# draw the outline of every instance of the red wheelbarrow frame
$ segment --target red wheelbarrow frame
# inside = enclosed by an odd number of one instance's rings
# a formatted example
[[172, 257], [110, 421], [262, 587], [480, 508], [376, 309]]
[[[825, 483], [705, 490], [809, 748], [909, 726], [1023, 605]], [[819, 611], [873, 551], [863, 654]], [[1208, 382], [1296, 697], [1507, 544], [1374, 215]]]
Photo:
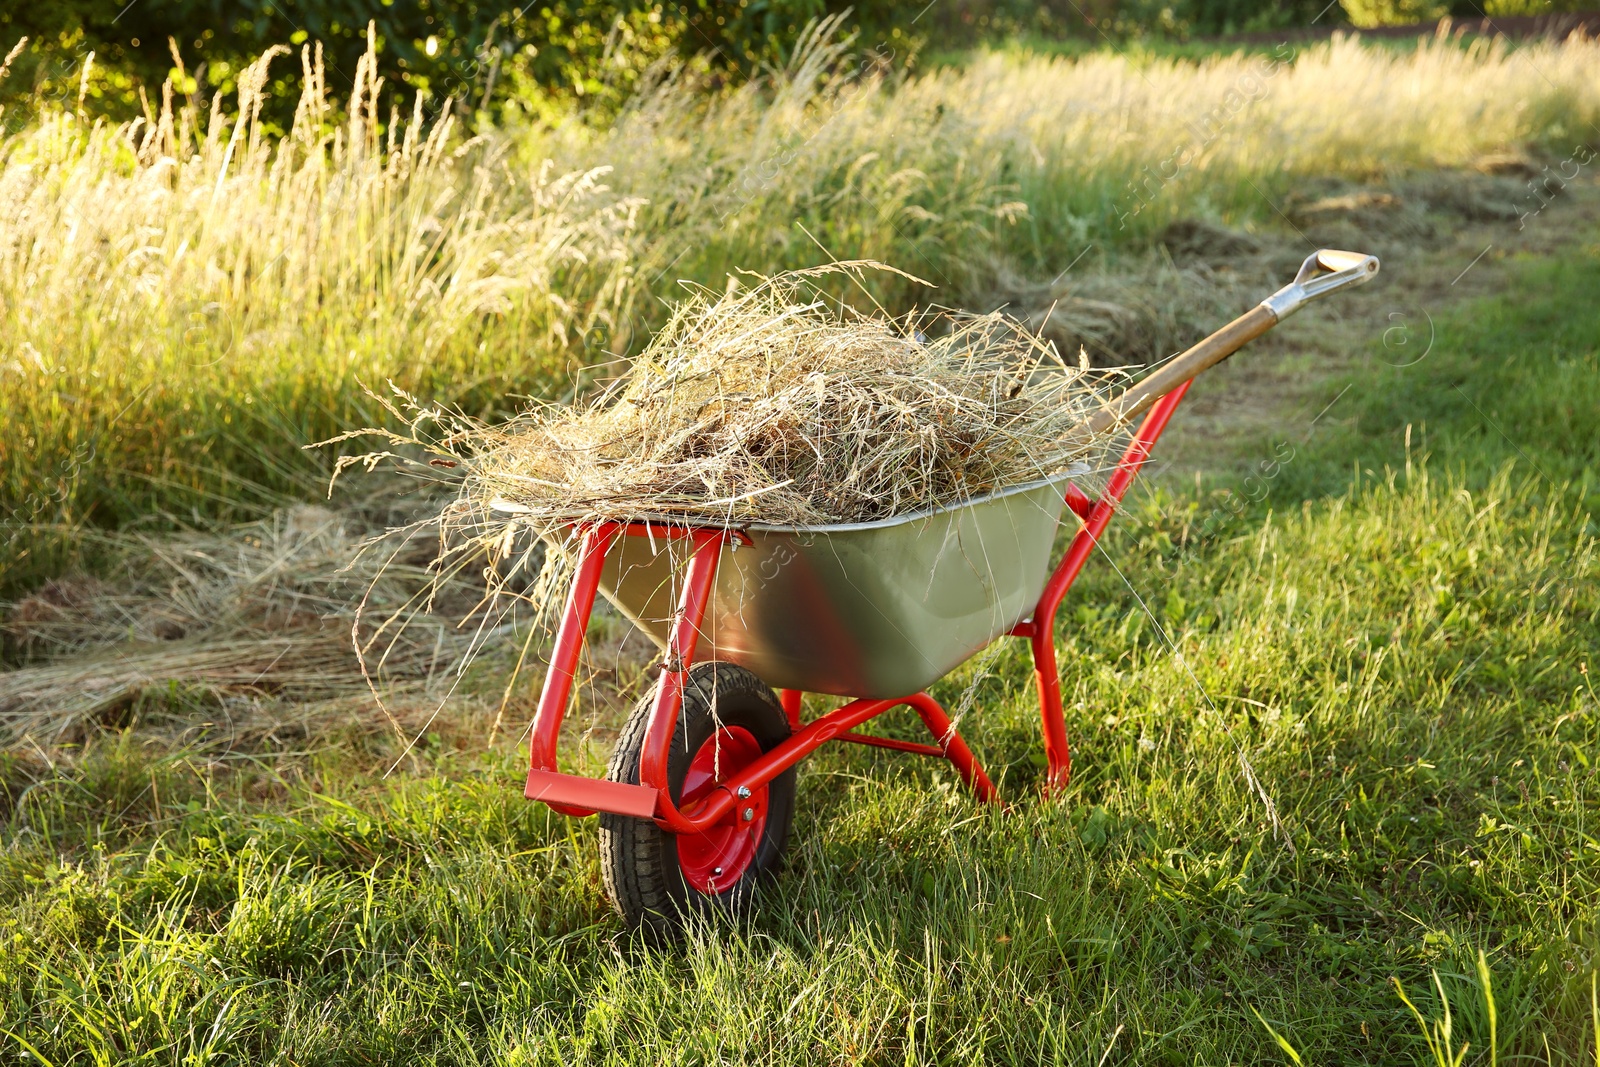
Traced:
[[[582, 817], [602, 811], [654, 820], [663, 829], [676, 834], [703, 833], [729, 815], [738, 793], [765, 785], [827, 741], [837, 740], [949, 759], [970, 790], [982, 801], [999, 800], [992, 783], [939, 704], [924, 691], [895, 699], [856, 699], [805, 724], [800, 718], [802, 692], [785, 689], [779, 694], [793, 734], [789, 738], [738, 771], [687, 810], [681, 810], [670, 795], [667, 779], [669, 749], [724, 545], [749, 542], [738, 530], [646, 523], [602, 522], [581, 526], [576, 568], [531, 731], [530, 766], [524, 794], [564, 814]], [[622, 535], [692, 541], [692, 551], [651, 709], [637, 785], [564, 773], [557, 768], [558, 741], [607, 552]], [[1048, 769], [1045, 789], [1056, 790], [1067, 784], [1071, 767], [1053, 635], [1057, 609], [1187, 390], [1188, 381], [1167, 393], [1150, 409], [1116, 467], [1103, 496], [1094, 501], [1069, 482], [1065, 503], [1083, 524], [1050, 577], [1031, 616], [1008, 631], [1008, 636], [1028, 638], [1032, 650]], [[900, 705], [912, 707], [927, 726], [937, 743], [921, 744], [854, 733], [854, 728]]]

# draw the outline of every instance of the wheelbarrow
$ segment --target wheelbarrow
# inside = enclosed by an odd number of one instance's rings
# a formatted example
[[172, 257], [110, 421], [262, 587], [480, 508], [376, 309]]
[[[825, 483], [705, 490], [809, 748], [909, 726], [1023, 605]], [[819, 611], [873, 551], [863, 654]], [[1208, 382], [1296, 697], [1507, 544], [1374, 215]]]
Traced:
[[[1215, 365], [1311, 300], [1373, 278], [1380, 264], [1370, 255], [1324, 249], [1308, 257], [1293, 282], [1129, 388], [1081, 426], [1085, 441], [1144, 416], [1097, 500], [1073, 483], [1080, 469], [962, 503], [876, 522], [807, 526], [711, 526], [602, 521], [577, 525], [575, 571], [532, 727], [525, 795], [571, 817], [598, 814], [604, 884], [619, 913], [632, 926], [670, 927], [692, 912], [742, 910], [781, 862], [793, 816], [796, 764], [824, 743], [839, 741], [946, 759], [978, 800], [998, 801], [996, 789], [944, 710], [925, 690], [1000, 636], [1023, 638], [1030, 644], [1041, 711], [1047, 793], [1064, 787], [1072, 770], [1053, 635], [1057, 609], [1196, 375]], [[657, 683], [627, 719], [603, 780], [561, 772], [556, 748], [597, 592], [602, 594], [662, 649]], [[859, 733], [858, 727], [898, 707], [910, 707], [928, 728], [930, 744]], [[1054, 568], [1048, 561], [1063, 511], [1071, 511], [1078, 530]], [[847, 698], [843, 705], [806, 721], [801, 712], [805, 692]]]

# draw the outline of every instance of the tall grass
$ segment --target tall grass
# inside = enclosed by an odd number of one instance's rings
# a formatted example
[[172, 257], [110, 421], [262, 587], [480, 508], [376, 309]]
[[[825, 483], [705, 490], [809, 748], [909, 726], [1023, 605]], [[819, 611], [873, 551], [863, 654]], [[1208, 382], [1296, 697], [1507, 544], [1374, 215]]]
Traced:
[[[1172, 218], [1199, 216], [1270, 226], [1276, 201], [1297, 178], [1467, 164], [1482, 153], [1543, 144], [1563, 148], [1600, 118], [1599, 44], [1579, 40], [1517, 48], [1432, 42], [1404, 55], [1343, 40], [1270, 57], [1135, 61], [1104, 53], [1074, 60], [981, 55], [968, 66], [905, 79], [854, 55], [823, 26], [812, 31], [789, 70], [730, 91], [710, 92], [687, 76], [662, 75], [604, 128], [576, 116], [559, 126], [466, 132], [420, 99], [394, 106], [364, 60], [351, 97], [334, 106], [316, 52], [273, 50], [241, 77], [236, 98], [188, 99], [167, 88], [145, 118], [115, 127], [58, 107], [0, 143], [0, 498], [5, 513], [0, 588], [55, 568], [76, 527], [227, 515], [314, 491], [326, 461], [300, 451], [305, 443], [375, 419], [359, 388], [385, 382], [492, 417], [515, 392], [561, 393], [574, 367], [638, 349], [678, 277], [717, 283], [728, 270], [810, 266], [826, 256], [881, 258], [938, 282], [945, 304], [979, 303], [1000, 276], [1052, 277], [1089, 246], [1135, 246]], [[299, 61], [306, 86], [290, 133], [272, 138], [258, 119], [269, 64]], [[885, 290], [886, 302], [905, 304], [910, 292]]]
[[545, 137], [524, 135], [524, 151], [552, 154], [568, 167], [597, 157], [616, 162], [613, 184], [650, 202], [642, 216], [647, 232], [681, 229], [678, 240], [703, 275], [738, 265], [804, 265], [819, 255], [796, 219], [837, 253], [881, 258], [945, 283], [957, 299], [982, 291], [999, 265], [1054, 275], [1090, 242], [1126, 243], [1150, 236], [1176, 217], [1276, 222], [1273, 204], [1298, 179], [1323, 176], [1372, 177], [1418, 168], [1464, 166], [1490, 152], [1590, 138], [1600, 111], [1600, 85], [1592, 74], [1600, 46], [1586, 39], [1525, 47], [1428, 41], [1406, 54], [1340, 38], [1307, 48], [1283, 44], [1267, 55], [1228, 54], [1197, 62], [1099, 52], [1076, 59], [984, 53], [968, 64], [905, 80], [878, 75], [871, 63], [837, 65], [843, 50], [815, 43], [772, 85], [751, 85], [703, 104], [688, 85], [669, 84], [637, 101], [615, 125], [597, 134], [573, 125]]
[[59, 111], [5, 144], [0, 198], [0, 337], [4, 338], [0, 488], [10, 526], [5, 556], [32, 546], [24, 526], [89, 522], [126, 523], [155, 510], [207, 511], [312, 489], [316, 470], [299, 448], [363, 416], [360, 382], [380, 389], [388, 378], [470, 408], [492, 408], [510, 389], [549, 374], [587, 331], [619, 319], [639, 293], [632, 283], [634, 200], [606, 194], [599, 169], [556, 174], [547, 163], [516, 164], [505, 138], [462, 138], [448, 115], [435, 122], [378, 113], [379, 88], [365, 63], [337, 124], [314, 56], [302, 51], [308, 87], [287, 137], [267, 138], [258, 119], [271, 51], [242, 77], [236, 111], [165, 98], [158, 115], [114, 128]]

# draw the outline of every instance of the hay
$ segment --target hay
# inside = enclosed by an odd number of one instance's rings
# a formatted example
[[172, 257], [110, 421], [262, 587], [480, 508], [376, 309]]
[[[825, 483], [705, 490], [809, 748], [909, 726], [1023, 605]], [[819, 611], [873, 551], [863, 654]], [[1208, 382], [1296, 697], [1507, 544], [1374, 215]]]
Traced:
[[[997, 272], [993, 286], [982, 298], [984, 307], [1001, 308], [1024, 324], [1026, 329], [1064, 353], [1084, 352], [1095, 366], [1128, 370], [1157, 364], [1208, 335], [1218, 321], [1226, 321], [1259, 296], [1259, 289], [1282, 285], [1282, 268], [1272, 262], [1281, 249], [1271, 240], [1260, 251], [1229, 258], [1210, 252], [1203, 255], [1166, 247], [1112, 259], [1087, 256], [1066, 264], [1054, 279], [1043, 283], [1006, 271]], [[1204, 226], [1173, 228], [1172, 232], [1203, 241]], [[1227, 247], [1242, 249], [1241, 233], [1224, 239]], [[1295, 245], [1288, 247], [1297, 268], [1304, 256]]]
[[79, 726], [133, 703], [146, 694], [193, 699], [201, 695], [212, 700], [244, 693], [292, 693], [296, 699], [332, 698], [365, 687], [347, 637], [313, 631], [278, 635], [116, 647], [0, 674], [0, 739], [8, 742], [25, 736], [47, 746], [76, 735]]
[[509, 513], [534, 532], [547, 533], [578, 521], [653, 519], [715, 525], [762, 523], [804, 525], [873, 520], [963, 501], [1061, 472], [1091, 456], [1101, 442], [1072, 435], [1114, 374], [1066, 364], [1053, 347], [1000, 315], [970, 316], [933, 312], [900, 319], [858, 312], [824, 294], [816, 282], [822, 275], [858, 281], [862, 269], [890, 269], [862, 261], [731, 285], [725, 294], [691, 291], [622, 380], [585, 403], [537, 408], [497, 428], [455, 422], [441, 444], [463, 476], [463, 492], [445, 523], [458, 526]]
[[302, 507], [229, 530], [107, 540], [115, 581], [81, 575], [59, 578], [11, 605], [0, 605], [0, 632], [20, 666], [0, 673], [0, 745], [25, 737], [47, 745], [80, 736], [83, 728], [149, 695], [166, 699], [322, 701], [382, 688], [420, 684], [456, 666], [490, 634], [480, 629], [458, 630], [445, 613], [458, 616], [482, 596], [482, 587], [440, 576], [431, 567], [436, 546], [394, 537], [373, 542], [355, 517], [313, 507]]

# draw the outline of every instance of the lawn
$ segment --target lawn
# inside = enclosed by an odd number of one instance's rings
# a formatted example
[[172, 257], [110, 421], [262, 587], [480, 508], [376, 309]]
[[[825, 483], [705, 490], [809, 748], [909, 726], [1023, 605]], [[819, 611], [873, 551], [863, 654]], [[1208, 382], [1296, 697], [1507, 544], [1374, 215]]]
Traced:
[[0, 1012], [9, 1056], [51, 1063], [924, 1063], [1436, 1062], [1424, 1033], [1473, 1062], [1592, 1063], [1600, 867], [1597, 703], [1590, 668], [1600, 654], [1594, 518], [1600, 324], [1583, 310], [1600, 302], [1600, 249], [1591, 244], [1556, 261], [1531, 257], [1505, 265], [1501, 291], [1442, 312], [1428, 358], [1405, 368], [1359, 353], [1345, 394], [1313, 430], [1260, 442], [1257, 481], [1202, 493], [1168, 484], [1135, 500], [1065, 607], [1059, 631], [1076, 774], [1063, 795], [1043, 801], [1026, 651], [1010, 645], [938, 687], [1013, 805], [1003, 812], [976, 806], [944, 767], [866, 751], [825, 751], [802, 766], [796, 836], [786, 873], [748, 924], [700, 927], [669, 948], [629, 938], [602, 900], [592, 821], [569, 822], [521, 799], [517, 749], [505, 738], [485, 749], [487, 705], [461, 704], [388, 776], [399, 747], [380, 727], [347, 718], [238, 746], [220, 723], [179, 735], [156, 701], [51, 767], [43, 754], [8, 756], [0, 876]]

